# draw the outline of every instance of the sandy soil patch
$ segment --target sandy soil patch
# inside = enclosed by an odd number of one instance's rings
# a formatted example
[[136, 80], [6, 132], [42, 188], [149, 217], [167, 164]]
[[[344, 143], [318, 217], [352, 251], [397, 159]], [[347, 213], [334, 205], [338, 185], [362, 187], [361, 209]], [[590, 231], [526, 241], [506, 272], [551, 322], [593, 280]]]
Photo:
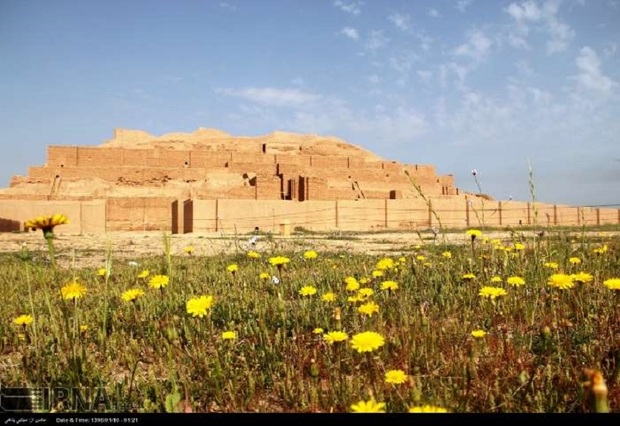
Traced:
[[[180, 234], [169, 235], [171, 254], [176, 255], [184, 255], [184, 249], [189, 246], [193, 246], [195, 255], [202, 256], [215, 256], [223, 254], [242, 253], [253, 249], [261, 252], [272, 253], [312, 249], [322, 252], [340, 252], [396, 255], [413, 250], [417, 244], [467, 243], [468, 239], [463, 232], [443, 234], [434, 239], [432, 233], [427, 231], [419, 234], [412, 232], [396, 232], [345, 234], [293, 235], [287, 237], [276, 235], [270, 237], [260, 234], [255, 245], [250, 244], [251, 235], [246, 234], [238, 235], [223, 232]], [[57, 257], [60, 264], [70, 265], [74, 262], [76, 267], [99, 267], [104, 264], [107, 252], [111, 250], [113, 259], [129, 261], [141, 257], [164, 254], [164, 234], [160, 232], [114, 232], [100, 235], [57, 235], [55, 242]], [[40, 231], [25, 233], [0, 233], [0, 252], [16, 252], [24, 249], [47, 253], [47, 245]], [[510, 233], [505, 231], [485, 232], [485, 236], [510, 241]], [[619, 237], [620, 232], [590, 232], [587, 234], [607, 238]], [[530, 238], [535, 235], [530, 232], [523, 232], [523, 238]]]

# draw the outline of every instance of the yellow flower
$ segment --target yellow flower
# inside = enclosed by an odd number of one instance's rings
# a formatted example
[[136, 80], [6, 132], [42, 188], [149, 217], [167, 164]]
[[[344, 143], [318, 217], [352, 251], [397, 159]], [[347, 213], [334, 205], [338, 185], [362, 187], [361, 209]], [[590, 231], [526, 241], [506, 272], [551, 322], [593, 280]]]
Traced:
[[475, 274], [471, 273], [467, 273], [463, 275], [462, 274], [462, 279], [468, 281], [475, 279]]
[[150, 271], [148, 270], [144, 270], [138, 274], [138, 278], [146, 278], [150, 273]]
[[373, 289], [366, 287], [359, 289], [358, 294], [359, 296], [363, 298], [367, 298], [373, 295], [374, 293]]
[[451, 259], [452, 257], [452, 253], [449, 251], [444, 251], [443, 253], [442, 251], [442, 256], [447, 259]]
[[151, 278], [148, 285], [153, 288], [161, 288], [159, 289], [166, 287], [169, 283], [169, 277], [165, 275], [155, 275], [155, 276]]
[[333, 292], [329, 292], [322, 295], [322, 300], [326, 302], [334, 302], [335, 300], [335, 295]]
[[494, 283], [501, 283], [502, 281], [501, 277], [497, 276], [493, 276], [491, 279], [491, 282]]
[[564, 274], [554, 274], [549, 277], [548, 281], [548, 285], [562, 290], [567, 289], [574, 287], [574, 281], [572, 276]]
[[87, 326], [89, 325], [80, 325], [80, 331], [82, 334], [86, 333], [89, 327]]
[[590, 282], [593, 280], [593, 276], [591, 274], [583, 272], [579, 272], [575, 274], [571, 274], [571, 276], [575, 282], [586, 283]]
[[143, 290], [138, 288], [134, 288], [126, 291], [122, 293], [121, 298], [125, 301], [127, 302], [134, 301], [139, 297], [145, 294]]
[[385, 344], [385, 341], [382, 335], [378, 333], [370, 331], [355, 334], [351, 340], [351, 344], [352, 348], [358, 351], [359, 353], [370, 352], [379, 348]]
[[313, 334], [323, 334], [324, 331], [323, 328], [318, 327], [313, 329]]
[[195, 250], [193, 246], [187, 246], [183, 249], [184, 253], [185, 253], [190, 255], [194, 253]]
[[399, 287], [398, 283], [394, 281], [383, 281], [381, 285], [381, 290], [385, 290], [394, 291], [398, 289]]
[[395, 384], [402, 384], [406, 382], [408, 378], [408, 375], [402, 370], [396, 369], [398, 370], [390, 370], [385, 373], [385, 381], [386, 383]]
[[483, 330], [479, 329], [471, 332], [471, 335], [475, 338], [484, 338], [487, 333]]
[[86, 287], [76, 281], [66, 285], [61, 289], [62, 297], [67, 300], [70, 299], [76, 299], [80, 298], [84, 296], [86, 292]]
[[222, 339], [225, 340], [235, 340], [237, 337], [237, 335], [235, 331], [224, 331], [222, 334]]
[[279, 267], [290, 262], [290, 259], [286, 257], [282, 256], [275, 256], [277, 257], [272, 257], [269, 259], [269, 263], [273, 266], [277, 266]]
[[620, 278], [612, 278], [605, 280], [603, 283], [604, 286], [611, 290], [620, 290]]
[[317, 289], [315, 287], [311, 286], [307, 285], [309, 286], [304, 286], [299, 290], [299, 294], [302, 296], [309, 296], [313, 295], [317, 293]]
[[256, 259], [261, 257], [261, 256], [258, 252], [254, 251], [249, 251], [247, 254], [248, 257], [251, 258]]
[[203, 296], [191, 298], [186, 303], [186, 309], [187, 313], [192, 315], [193, 317], [197, 316], [201, 318], [207, 314], [207, 310], [210, 309], [214, 301], [213, 296], [207, 296], [203, 295]]
[[482, 232], [480, 230], [474, 229], [468, 229], [466, 232], [467, 235], [471, 237], [472, 241], [473, 240], [482, 236]]
[[34, 318], [30, 315], [20, 315], [13, 320], [14, 324], [18, 325], [22, 325], [24, 326], [28, 325], [33, 322]]
[[544, 266], [554, 270], [557, 270], [559, 266], [558, 265], [556, 262], [548, 262], [544, 263]]
[[364, 297], [358, 294], [354, 295], [356, 296], [351, 296], [347, 298], [347, 301], [351, 303], [363, 302], [365, 299]]
[[603, 254], [607, 252], [608, 250], [607, 244], [593, 250], [595, 254]]
[[304, 258], [309, 260], [310, 259], [314, 259], [318, 257], [318, 255], [316, 251], [312, 250], [307, 250], [303, 255]]
[[580, 258], [578, 257], [573, 257], [569, 258], [569, 263], [575, 265], [580, 264], [582, 262]]
[[525, 280], [521, 277], [517, 276], [512, 276], [508, 278], [506, 282], [510, 285], [515, 286], [517, 287], [525, 284]]
[[355, 413], [385, 413], [386, 404], [382, 402], [378, 402], [373, 398], [369, 399], [371, 400], [365, 401], [360, 401], [357, 403], [351, 405], [351, 411]]
[[39, 216], [33, 219], [24, 222], [24, 229], [34, 231], [40, 229], [43, 231], [44, 235], [50, 232], [53, 232], [53, 230], [56, 226], [69, 223], [68, 219], [65, 215], [61, 214], [53, 214], [55, 215], [43, 216]]
[[423, 405], [425, 406], [420, 406], [410, 407], [408, 411], [410, 413], [448, 413], [447, 409], [440, 407], [429, 405]]
[[402, 264], [405, 264], [407, 259], [403, 256], [401, 256], [400, 258], [399, 256], [398, 262]]
[[238, 265], [236, 264], [231, 264], [227, 266], [227, 271], [232, 273], [236, 273], [234, 272], [238, 271]]
[[105, 276], [107, 271], [107, 269], [105, 268], [100, 268], [99, 270], [98, 268], [97, 275], [100, 276]]
[[268, 273], [264, 272], [263, 272], [259, 274], [259, 279], [264, 280], [266, 280], [270, 278], [270, 275]]
[[372, 272], [372, 276], [375, 278], [382, 277], [384, 274], [385, 273], [381, 270], [375, 270]]
[[422, 261], [422, 262], [426, 260], [426, 257], [423, 255], [418, 255], [417, 257], [416, 255], [416, 260], [421, 261]]
[[349, 291], [355, 291], [359, 289], [360, 285], [356, 278], [352, 276], [349, 276], [344, 279], [344, 281], [346, 285], [346, 290]]
[[505, 296], [507, 295], [507, 291], [502, 288], [498, 287], [485, 286], [481, 288], [478, 295], [484, 298], [489, 298], [493, 300], [498, 297]]
[[348, 334], [344, 332], [340, 331], [334, 331], [324, 334], [323, 338], [328, 344], [332, 344], [336, 342], [340, 342], [344, 341], [348, 339]]
[[520, 243], [515, 243], [514, 246], [515, 250], [519, 250], [520, 251], [525, 249], [525, 248], [524, 244]]
[[359, 306], [358, 311], [359, 312], [363, 314], [367, 315], [370, 317], [375, 313], [379, 311], [379, 307], [375, 302], [371, 301]]
[[378, 270], [382, 271], [392, 269], [396, 267], [394, 260], [391, 258], [381, 258], [377, 263], [375, 268]]

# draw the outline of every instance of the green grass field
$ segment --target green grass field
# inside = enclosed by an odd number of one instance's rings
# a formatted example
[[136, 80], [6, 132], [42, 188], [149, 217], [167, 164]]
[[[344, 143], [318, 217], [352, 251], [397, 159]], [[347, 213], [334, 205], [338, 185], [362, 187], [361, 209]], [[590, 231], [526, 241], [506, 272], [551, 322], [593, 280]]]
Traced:
[[182, 254], [171, 254], [168, 236], [163, 235], [161, 255], [134, 259], [116, 259], [112, 246], [100, 268], [57, 267], [54, 262], [41, 262], [46, 253], [18, 252], [0, 256], [0, 372], [2, 385], [78, 389], [82, 399], [69, 397], [50, 407], [53, 411], [96, 410], [151, 412], [329, 412], [384, 411], [389, 413], [434, 411], [503, 413], [620, 411], [620, 242], [617, 237], [595, 238], [546, 233], [543, 237], [525, 237], [513, 231], [501, 239], [489, 239], [482, 233], [462, 233], [463, 243], [451, 245], [430, 241], [411, 246], [406, 253], [380, 256], [319, 251], [309, 245], [296, 252], [242, 252], [214, 257], [199, 257], [189, 248]]

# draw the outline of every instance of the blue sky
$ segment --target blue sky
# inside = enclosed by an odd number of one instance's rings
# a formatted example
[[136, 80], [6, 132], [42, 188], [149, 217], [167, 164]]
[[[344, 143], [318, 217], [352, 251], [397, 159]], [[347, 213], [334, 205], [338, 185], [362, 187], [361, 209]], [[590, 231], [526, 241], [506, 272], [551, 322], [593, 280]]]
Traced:
[[520, 1], [446, 0], [185, 0], [165, 1], [3, 0], [0, 9], [0, 187], [6, 187], [12, 175], [26, 175], [28, 165], [44, 165], [47, 145], [99, 145], [112, 137], [114, 128], [142, 129], [156, 135], [172, 132], [191, 132], [200, 127], [215, 128], [240, 136], [262, 135], [276, 130], [337, 136], [388, 159], [407, 163], [434, 164], [439, 174], [454, 174], [456, 186], [465, 191], [479, 192], [470, 170], [476, 169], [481, 190], [497, 199], [531, 200], [529, 169], [531, 165], [537, 201], [576, 205], [620, 205], [620, 0], [534, 0]]

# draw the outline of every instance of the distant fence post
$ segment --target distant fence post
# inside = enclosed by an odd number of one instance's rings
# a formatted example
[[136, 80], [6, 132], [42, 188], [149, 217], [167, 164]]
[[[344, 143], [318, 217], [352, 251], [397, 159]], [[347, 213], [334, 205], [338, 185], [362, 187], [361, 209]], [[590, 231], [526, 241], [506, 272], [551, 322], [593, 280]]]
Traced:
[[465, 199], [466, 209], [465, 210], [466, 222], [466, 226], [469, 227], [470, 225], [470, 214], [469, 205], [470, 201], [467, 196]]
[[433, 219], [433, 214], [432, 201], [430, 198], [428, 201], [428, 219], [429, 227], [433, 227], [434, 226]]
[[335, 226], [338, 230], [339, 226], [339, 204], [337, 199], [335, 202]]
[[389, 225], [388, 220], [388, 199], [385, 199], [384, 202], [384, 224], [386, 229], [388, 229]]
[[503, 225], [502, 216], [502, 203], [500, 200], [498, 203], [498, 207], [499, 221], [499, 225], [501, 226]]
[[554, 225], [558, 226], [558, 219], [557, 206], [555, 203], [553, 206], [553, 213], [554, 217], [553, 221]]
[[596, 211], [596, 220], [597, 226], [600, 225], [600, 208], [597, 208]]

